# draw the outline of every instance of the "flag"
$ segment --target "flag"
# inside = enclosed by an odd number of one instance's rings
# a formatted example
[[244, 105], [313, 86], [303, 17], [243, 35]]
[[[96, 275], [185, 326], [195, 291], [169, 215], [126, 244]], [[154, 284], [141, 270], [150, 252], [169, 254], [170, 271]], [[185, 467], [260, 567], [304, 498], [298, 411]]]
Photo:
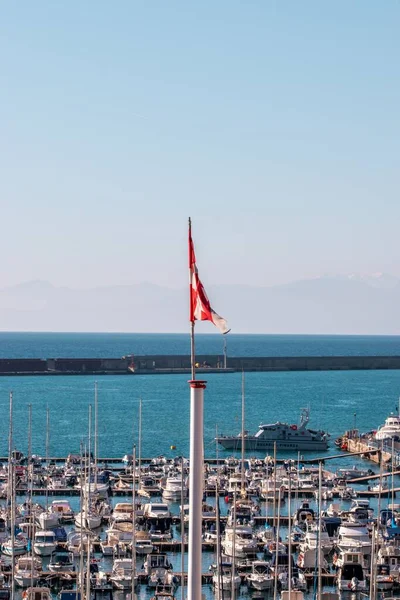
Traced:
[[225, 320], [212, 309], [208, 298], [204, 288], [199, 278], [197, 268], [193, 242], [192, 240], [190, 226], [189, 228], [189, 259], [190, 281], [190, 321], [193, 322], [196, 320], [204, 321], [206, 320], [210, 321], [219, 329], [222, 334], [226, 334], [230, 331]]

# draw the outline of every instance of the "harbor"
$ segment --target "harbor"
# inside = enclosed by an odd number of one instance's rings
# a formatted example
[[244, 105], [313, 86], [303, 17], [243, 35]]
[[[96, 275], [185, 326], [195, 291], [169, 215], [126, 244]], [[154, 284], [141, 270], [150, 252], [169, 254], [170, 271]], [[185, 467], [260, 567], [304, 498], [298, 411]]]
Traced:
[[[229, 377], [207, 372], [207, 394], [212, 402], [205, 411], [203, 505], [201, 557], [201, 592], [208, 598], [218, 597], [218, 578], [226, 576], [222, 594], [229, 595], [229, 581], [234, 581], [236, 597], [284, 597], [285, 591], [310, 597], [316, 584], [324, 594], [345, 594], [342, 587], [349, 584], [342, 560], [351, 560], [342, 533], [364, 535], [363, 551], [371, 558], [360, 557], [362, 576], [353, 593], [360, 597], [374, 586], [378, 595], [399, 593], [400, 583], [393, 572], [382, 582], [381, 571], [387, 571], [385, 549], [396, 543], [397, 498], [400, 492], [399, 466], [391, 458], [391, 444], [367, 438], [384, 423], [396, 399], [397, 371], [391, 370], [248, 372], [243, 403], [242, 373], [232, 372]], [[7, 417], [3, 421], [3, 441], [0, 445], [0, 485], [5, 525], [2, 542], [9, 553], [11, 508], [7, 487], [10, 470], [14, 470], [15, 537], [26, 549], [14, 558], [15, 567], [25, 559], [41, 559], [40, 569], [29, 565], [28, 583], [34, 574], [35, 586], [50, 589], [53, 597], [80, 590], [80, 571], [89, 565], [91, 597], [110, 595], [117, 598], [133, 591], [138, 598], [152, 598], [156, 592], [145, 560], [152, 555], [169, 582], [161, 584], [177, 598], [188, 593], [188, 516], [190, 465], [185, 430], [187, 426], [187, 373], [150, 378], [114, 375], [39, 377], [26, 375], [1, 378], [4, 416], [8, 411], [5, 389], [13, 386], [13, 442], [10, 455], [7, 440]], [[72, 553], [74, 570], [55, 572], [51, 554], [45, 557], [35, 552], [35, 533], [52, 530], [57, 537], [53, 558], [66, 559]], [[276, 454], [268, 434], [278, 423], [282, 435], [303, 439], [312, 446], [290, 448], [277, 444]], [[373, 398], [381, 388], [388, 396], [377, 418], [363, 409], [368, 398], [367, 381]], [[71, 507], [72, 515], [42, 529], [47, 517], [58, 504]], [[10, 555], [2, 553], [4, 588], [9, 590], [13, 582]], [[253, 449], [250, 444], [258, 429], [267, 433], [268, 449]], [[241, 442], [244, 434], [244, 457], [239, 443], [229, 450], [216, 441], [230, 438]], [[310, 391], [318, 390], [320, 381], [334, 400], [322, 402], [320, 394], [310, 395]], [[319, 564], [314, 538], [318, 535], [323, 547]], [[121, 569], [127, 569], [129, 583], [120, 583]], [[349, 433], [347, 448], [335, 443]], [[301, 412], [298, 394], [310, 408]], [[348, 398], [360, 398], [360, 402], [347, 408]], [[29, 589], [15, 584], [15, 596]], [[249, 548], [243, 551], [242, 538], [249, 540]], [[223, 402], [230, 398], [229, 411]], [[164, 510], [161, 520], [157, 508]], [[78, 524], [88, 518], [83, 528]]]

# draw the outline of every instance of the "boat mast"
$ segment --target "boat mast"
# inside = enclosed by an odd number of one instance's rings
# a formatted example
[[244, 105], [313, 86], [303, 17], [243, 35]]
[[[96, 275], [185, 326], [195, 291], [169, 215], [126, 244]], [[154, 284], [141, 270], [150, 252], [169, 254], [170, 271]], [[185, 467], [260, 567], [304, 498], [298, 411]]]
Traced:
[[49, 468], [49, 444], [50, 440], [49, 431], [50, 425], [49, 408], [47, 405], [46, 410], [46, 469], [47, 473], [46, 496], [46, 511], [48, 508], [48, 488]]
[[15, 472], [12, 455], [13, 435], [13, 393], [11, 390], [9, 398], [9, 440], [8, 449], [9, 453], [8, 460], [8, 488], [10, 488], [10, 503], [11, 513], [10, 517], [11, 525], [11, 561], [12, 565], [11, 584], [11, 600], [14, 600], [15, 594], [15, 582], [14, 578], [15, 574], [15, 553], [14, 551], [15, 537]]
[[181, 512], [180, 516], [181, 522], [181, 596], [182, 600], [184, 600], [184, 589], [185, 591], [184, 582], [184, 562], [185, 540], [185, 534], [184, 511], [184, 476], [184, 459], [181, 455]]
[[[217, 564], [216, 562], [217, 584], [217, 589], [216, 600], [220, 600], [223, 596], [223, 578], [221, 578], [222, 561], [221, 558], [221, 542], [220, 519], [219, 492], [219, 475], [218, 466], [219, 462], [218, 457], [219, 454], [218, 449], [218, 442], [216, 441], [216, 461], [217, 471], [215, 489], [216, 517], [216, 535], [217, 537], [216, 544]], [[217, 441], [218, 435], [218, 425], [216, 425], [216, 439]]]
[[32, 451], [32, 404], [28, 404], [28, 459], [27, 463], [28, 489], [28, 524], [29, 529], [28, 540], [30, 540], [30, 552], [29, 552], [31, 559], [31, 586], [33, 586], [33, 549], [34, 535], [33, 531], [34, 525], [34, 518], [32, 508], [32, 498], [33, 476]]
[[274, 530], [276, 527], [276, 484], [277, 476], [276, 465], [277, 445], [275, 440], [274, 445], [273, 466], [274, 471], [273, 472], [273, 520], [273, 524]]
[[89, 524], [89, 514], [91, 506], [90, 504], [91, 496], [91, 435], [91, 430], [92, 410], [92, 406], [93, 405], [89, 404], [88, 411], [88, 441], [87, 464], [87, 483], [86, 497], [87, 511], [86, 513], [87, 529], [90, 529]]
[[391, 478], [392, 492], [392, 512], [393, 514], [394, 506], [394, 500], [395, 496], [394, 485], [394, 480], [395, 462], [394, 443], [394, 437], [392, 437], [392, 447], [391, 460], [392, 474]]
[[[279, 544], [280, 522], [280, 515], [281, 493], [281, 488], [279, 488], [278, 501], [278, 506], [277, 523], [275, 541], [276, 546], [275, 549], [275, 559], [274, 582], [274, 594], [273, 596], [274, 600], [277, 600], [278, 586], [278, 577], [279, 555]], [[274, 491], [274, 499], [275, 497], [275, 489]], [[289, 559], [290, 561], [290, 556]]]
[[291, 591], [292, 585], [292, 526], [291, 503], [291, 464], [289, 460], [288, 477], [289, 475], [288, 486], [288, 553], [289, 557], [288, 570], [288, 596], [290, 600], [292, 589]]
[[98, 449], [98, 386], [97, 381], [95, 381], [94, 388], [94, 401], [95, 423], [94, 448], [94, 485], [96, 491], [97, 489], [97, 471]]
[[[370, 600], [375, 600], [376, 596], [376, 568], [375, 564], [376, 540], [376, 535], [375, 524], [373, 521], [372, 526], [372, 537], [371, 558], [371, 562], [370, 585], [370, 594], [369, 596]], [[377, 522], [379, 523], [380, 516], [378, 513], [378, 518]]]
[[136, 454], [136, 446], [134, 443], [132, 452], [133, 458], [132, 481], [132, 542], [131, 565], [132, 575], [131, 596], [131, 600], [134, 600], [135, 579], [136, 565], [136, 505], [135, 482], [135, 476]]
[[142, 447], [142, 398], [140, 398], [139, 401], [139, 423], [138, 444], [138, 479], [139, 477], [138, 484], [138, 488], [140, 491], [141, 487], [141, 469]]
[[231, 600], [235, 600], [236, 596], [235, 580], [236, 572], [236, 512], [236, 493], [237, 489], [235, 484], [233, 499], [233, 525], [232, 548], [232, 556], [231, 579]]
[[[87, 570], [86, 575], [86, 600], [90, 600], [90, 557], [91, 551], [89, 537], [90, 533], [90, 484], [91, 486], [90, 477], [91, 449], [91, 426], [92, 410], [92, 406], [93, 405], [89, 404], [89, 415], [88, 448], [88, 468], [86, 503], [86, 513], [87, 545], [87, 559], [86, 566]], [[81, 520], [81, 530], [83, 526], [83, 524]]]
[[317, 555], [318, 577], [318, 599], [322, 599], [322, 576], [321, 553], [322, 525], [322, 461], [319, 461], [319, 472], [318, 507], [318, 534]]
[[241, 418], [242, 418], [241, 441], [241, 494], [243, 498], [245, 495], [245, 471], [244, 467], [245, 451], [245, 395], [245, 381], [244, 370], [242, 370], [242, 413]]
[[[80, 451], [80, 478], [81, 482], [80, 489], [80, 554], [79, 577], [79, 594], [78, 592], [78, 583], [76, 586], [76, 600], [78, 600], [79, 595], [80, 592], [80, 600], [83, 600], [84, 594], [84, 568], [83, 545], [83, 531], [84, 523], [83, 519], [84, 511], [84, 498], [83, 494], [85, 478], [84, 477], [83, 450], [83, 443], [81, 440]], [[88, 533], [87, 535], [87, 544], [88, 542]]]

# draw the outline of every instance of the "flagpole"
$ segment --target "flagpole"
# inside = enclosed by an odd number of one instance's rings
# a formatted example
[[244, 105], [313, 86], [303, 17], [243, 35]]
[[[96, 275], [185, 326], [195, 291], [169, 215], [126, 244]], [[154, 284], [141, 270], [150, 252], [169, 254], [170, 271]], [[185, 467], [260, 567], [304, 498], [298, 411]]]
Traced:
[[191, 354], [191, 378], [193, 382], [196, 376], [195, 369], [195, 342], [194, 333], [195, 321], [193, 311], [191, 290], [193, 270], [192, 262], [191, 249], [191, 219], [189, 216], [188, 223], [189, 245], [189, 284], [190, 320], [191, 325], [190, 330]]
[[188, 600], [201, 600], [202, 596], [202, 514], [204, 458], [203, 432], [204, 410], [204, 391], [206, 387], [206, 381], [195, 380], [195, 351], [194, 328], [195, 322], [192, 298], [193, 259], [191, 233], [191, 221], [189, 217], [189, 268], [190, 284], [189, 288], [191, 335], [191, 378], [189, 382], [190, 388], [190, 461], [189, 484], [189, 517], [188, 552], [188, 579], [187, 588]]

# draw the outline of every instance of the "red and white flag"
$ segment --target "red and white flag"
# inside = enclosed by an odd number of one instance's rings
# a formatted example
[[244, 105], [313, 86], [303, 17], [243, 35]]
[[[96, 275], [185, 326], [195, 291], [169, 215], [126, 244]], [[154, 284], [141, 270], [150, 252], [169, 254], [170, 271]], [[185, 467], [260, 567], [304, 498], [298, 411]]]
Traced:
[[189, 259], [190, 281], [190, 321], [193, 322], [196, 320], [204, 321], [206, 320], [210, 321], [219, 329], [222, 334], [227, 334], [230, 330], [227, 325], [227, 322], [212, 309], [208, 298], [204, 288], [199, 278], [198, 273], [193, 243], [191, 235], [191, 230], [189, 227]]

